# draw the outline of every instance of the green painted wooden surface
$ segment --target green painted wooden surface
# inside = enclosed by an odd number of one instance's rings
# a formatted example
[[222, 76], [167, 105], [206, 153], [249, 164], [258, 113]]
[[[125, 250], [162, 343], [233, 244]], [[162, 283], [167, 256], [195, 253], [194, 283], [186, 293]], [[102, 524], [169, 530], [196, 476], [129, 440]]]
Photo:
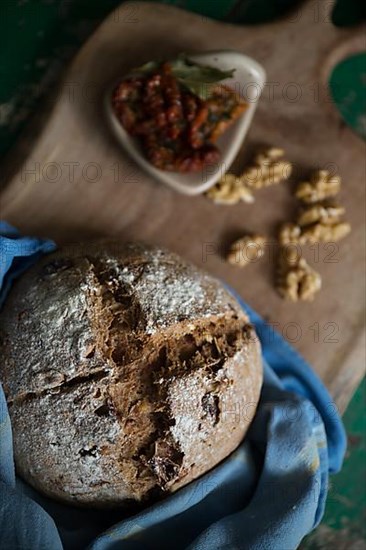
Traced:
[[359, 53], [348, 58], [338, 64], [333, 71], [330, 78], [330, 88], [332, 97], [338, 108], [344, 120], [348, 124], [362, 137], [366, 140], [366, 53]]
[[336, 550], [366, 550], [366, 471], [365, 467], [366, 455], [366, 383], [365, 378], [354, 396], [344, 416], [344, 422], [346, 427], [348, 439], [348, 448], [343, 468], [340, 474], [331, 478], [331, 485], [328, 497], [325, 514], [321, 525], [301, 544], [301, 550], [319, 550], [323, 549]]
[[[57, 79], [63, 67], [93, 30], [111, 10], [120, 4], [120, 0], [0, 0], [0, 156], [6, 152], [14, 143], [21, 129], [39, 100]], [[205, 16], [237, 23], [257, 23], [270, 20], [295, 7], [300, 2], [295, 0], [160, 0], [164, 3], [173, 4], [201, 14]], [[334, 11], [334, 19], [340, 26], [344, 20], [349, 24], [359, 21], [365, 14], [366, 3], [359, 0], [339, 0]]]
[[[30, 114], [60, 75], [63, 67], [91, 32], [108, 13], [119, 4], [119, 0], [0, 0], [0, 155], [10, 149]], [[366, 389], [364, 381], [354, 396], [344, 418], [349, 440], [349, 450], [342, 473], [333, 479], [324, 519], [319, 529], [303, 543], [302, 548], [313, 549], [366, 550], [365, 513], [365, 393]], [[339, 106], [342, 118], [364, 137], [366, 123], [365, 90], [366, 82], [365, 57], [355, 55], [354, 58], [341, 64], [332, 74], [330, 83], [334, 99]], [[291, 0], [164, 0], [163, 3], [169, 3], [200, 13], [205, 16], [237, 23], [256, 23], [269, 20], [297, 3]], [[358, 0], [339, 0], [333, 13], [333, 22], [339, 26], [358, 23], [365, 14], [366, 3]]]

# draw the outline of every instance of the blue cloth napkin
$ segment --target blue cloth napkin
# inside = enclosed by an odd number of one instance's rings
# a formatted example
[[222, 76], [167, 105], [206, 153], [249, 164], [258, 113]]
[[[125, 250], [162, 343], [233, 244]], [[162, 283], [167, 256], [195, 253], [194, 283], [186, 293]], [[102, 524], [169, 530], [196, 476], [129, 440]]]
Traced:
[[[53, 501], [36, 492], [23, 481], [16, 478], [12, 450], [11, 426], [4, 395], [0, 387], [0, 549], [5, 550], [49, 550], [89, 548], [95, 550], [176, 550], [250, 549], [293, 550], [298, 546], [303, 537], [319, 524], [323, 514], [327, 492], [329, 473], [337, 473], [342, 465], [346, 444], [344, 429], [333, 402], [320, 380], [295, 350], [239, 298], [241, 305], [248, 313], [262, 342], [264, 367], [264, 383], [256, 416], [245, 439], [235, 452], [207, 474], [160, 502], [130, 517], [118, 510], [106, 512], [73, 508]], [[42, 254], [55, 249], [53, 242], [21, 236], [7, 224], [0, 224], [1, 287], [0, 298], [4, 299], [12, 281]], [[233, 414], [246, 414], [243, 410], [233, 409]]]

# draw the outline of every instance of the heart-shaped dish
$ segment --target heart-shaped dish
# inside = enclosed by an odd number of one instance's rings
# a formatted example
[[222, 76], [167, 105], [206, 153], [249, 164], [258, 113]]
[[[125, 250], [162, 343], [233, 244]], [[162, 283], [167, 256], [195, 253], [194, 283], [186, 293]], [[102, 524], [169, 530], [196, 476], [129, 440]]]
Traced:
[[205, 192], [215, 184], [222, 174], [228, 170], [237, 154], [250, 125], [258, 103], [265, 81], [266, 76], [263, 67], [250, 57], [235, 51], [214, 51], [188, 55], [189, 59], [200, 64], [214, 67], [223, 70], [236, 69], [233, 77], [222, 81], [222, 84], [234, 88], [247, 103], [247, 108], [216, 142], [221, 154], [220, 162], [205, 167], [202, 171], [191, 173], [183, 173], [160, 170], [152, 165], [143, 154], [139, 143], [127, 133], [115, 114], [112, 104], [112, 97], [115, 86], [108, 90], [105, 99], [106, 114], [112, 129], [120, 144], [141, 168], [157, 180], [162, 182], [180, 192], [187, 195], [195, 195]]

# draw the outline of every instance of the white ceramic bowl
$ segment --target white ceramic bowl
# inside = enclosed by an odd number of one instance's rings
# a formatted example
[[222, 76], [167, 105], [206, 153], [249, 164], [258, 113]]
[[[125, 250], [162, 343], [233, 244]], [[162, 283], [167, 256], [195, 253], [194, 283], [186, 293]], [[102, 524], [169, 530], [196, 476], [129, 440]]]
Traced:
[[234, 51], [214, 51], [190, 55], [186, 56], [195, 62], [225, 70], [235, 69], [234, 77], [221, 82], [240, 92], [241, 97], [248, 102], [248, 108], [218, 140], [217, 145], [221, 153], [220, 161], [216, 164], [208, 166], [199, 172], [183, 174], [176, 172], [164, 171], [156, 168], [146, 159], [141, 150], [139, 143], [127, 133], [117, 118], [112, 107], [112, 94], [115, 86], [107, 92], [105, 104], [108, 119], [115, 135], [120, 143], [128, 153], [145, 171], [158, 180], [186, 195], [196, 195], [206, 191], [215, 184], [222, 174], [228, 170], [237, 154], [250, 125], [265, 82], [266, 75], [263, 67], [250, 57]]

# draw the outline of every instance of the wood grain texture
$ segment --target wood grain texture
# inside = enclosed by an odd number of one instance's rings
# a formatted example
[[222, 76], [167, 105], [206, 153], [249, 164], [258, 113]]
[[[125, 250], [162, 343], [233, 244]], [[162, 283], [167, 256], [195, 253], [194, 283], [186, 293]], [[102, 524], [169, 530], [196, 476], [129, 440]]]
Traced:
[[[238, 291], [249, 304], [276, 326], [312, 364], [330, 389], [337, 403], [344, 409], [363, 373], [364, 357], [362, 342], [364, 331], [364, 213], [363, 209], [365, 176], [364, 145], [342, 122], [329, 100], [326, 87], [329, 71], [340, 56], [354, 48], [356, 31], [335, 29], [319, 9], [319, 2], [308, 1], [291, 19], [254, 27], [241, 27], [215, 22], [170, 6], [139, 3], [123, 5], [108, 17], [76, 56], [43, 119], [41, 131], [30, 130], [10, 157], [1, 198], [1, 216], [24, 232], [54, 238], [60, 243], [109, 235], [125, 240], [140, 240], [168, 247], [224, 280]], [[294, 181], [314, 169], [327, 166], [339, 172], [344, 182], [341, 198], [353, 227], [352, 234], [333, 249], [322, 246], [305, 252], [311, 264], [322, 273], [324, 288], [312, 304], [291, 304], [281, 300], [273, 289], [275, 243], [264, 259], [242, 270], [229, 265], [222, 258], [229, 241], [246, 230], [263, 232], [273, 236], [277, 224], [292, 217], [297, 204], [291, 196], [292, 182], [257, 192], [255, 205], [216, 206], [204, 197], [184, 197], [150, 179], [125, 156], [111, 134], [103, 114], [102, 97], [109, 84], [132, 67], [150, 59], [169, 57], [181, 52], [232, 48], [254, 57], [267, 70], [267, 82], [251, 130], [235, 165], [240, 170], [256, 144], [269, 144], [284, 147], [288, 157], [295, 163]]]

